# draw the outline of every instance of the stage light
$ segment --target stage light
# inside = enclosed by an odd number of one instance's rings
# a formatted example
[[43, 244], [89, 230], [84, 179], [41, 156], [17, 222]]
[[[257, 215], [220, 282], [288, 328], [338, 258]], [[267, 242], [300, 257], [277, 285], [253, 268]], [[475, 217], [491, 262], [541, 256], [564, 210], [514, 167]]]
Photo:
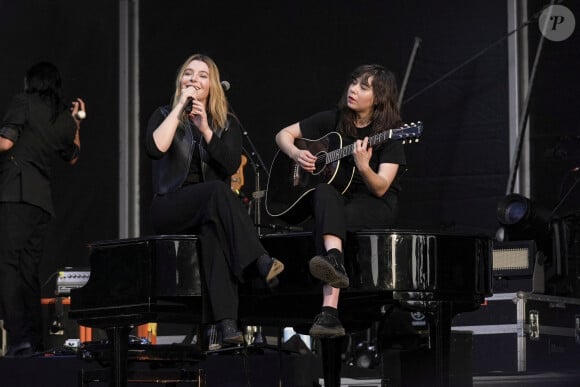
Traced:
[[500, 201], [497, 208], [497, 218], [501, 226], [496, 235], [496, 239], [501, 242], [519, 240], [527, 240], [534, 239], [539, 244], [541, 244], [541, 240], [548, 237], [550, 233], [551, 213], [546, 209], [539, 206], [524, 196], [519, 194], [509, 194]]
[[531, 201], [523, 196], [518, 194], [510, 194], [500, 201], [498, 208], [498, 219], [501, 224], [510, 225], [514, 225], [523, 222], [526, 217], [529, 213], [531, 208]]
[[[497, 261], [494, 256], [494, 265], [498, 271], [493, 274], [499, 274], [505, 277], [515, 278], [521, 275], [529, 276], [531, 270], [534, 274], [534, 289], [542, 289], [538, 282], [545, 282], [546, 294], [552, 294], [561, 293], [556, 288], [558, 281], [568, 275], [567, 251], [569, 232], [567, 224], [550, 210], [519, 194], [509, 194], [498, 203], [497, 216], [500, 226], [496, 233], [497, 248], [508, 248], [509, 255], [498, 252]], [[514, 250], [514, 241], [522, 241], [523, 245]], [[531, 241], [535, 243], [536, 249], [532, 247]], [[531, 254], [535, 251], [535, 257]], [[538, 269], [545, 273], [539, 273]]]
[[536, 293], [544, 293], [545, 289], [545, 276], [544, 269], [545, 255], [541, 252], [536, 251], [536, 243], [532, 240], [525, 240], [523, 241], [516, 241], [500, 242], [494, 241], [493, 248], [492, 272], [494, 281], [493, 284], [494, 292], [501, 293], [506, 293], [520, 291], [528, 291]]

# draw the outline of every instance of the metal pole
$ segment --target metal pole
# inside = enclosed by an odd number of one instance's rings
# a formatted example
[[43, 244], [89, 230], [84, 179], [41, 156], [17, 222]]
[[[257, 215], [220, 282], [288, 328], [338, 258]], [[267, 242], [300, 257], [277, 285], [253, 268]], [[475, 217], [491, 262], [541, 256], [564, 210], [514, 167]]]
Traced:
[[139, 70], [139, 54], [138, 50], [139, 30], [139, 0], [120, 0], [119, 5], [119, 237], [122, 238], [138, 236], [140, 232], [139, 161], [139, 90], [138, 86]]

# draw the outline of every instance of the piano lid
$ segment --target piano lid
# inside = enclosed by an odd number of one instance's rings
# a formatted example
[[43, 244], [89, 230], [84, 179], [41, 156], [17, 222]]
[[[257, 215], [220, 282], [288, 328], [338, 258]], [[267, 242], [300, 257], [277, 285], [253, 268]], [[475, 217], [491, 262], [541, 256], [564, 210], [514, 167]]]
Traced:
[[99, 241], [88, 244], [91, 273], [88, 281], [84, 287], [71, 291], [71, 310], [117, 306], [121, 305], [150, 304], [154, 302], [160, 297], [170, 296], [175, 297], [201, 295], [201, 283], [199, 265], [199, 242], [197, 236], [187, 235], [160, 235], [139, 238]]

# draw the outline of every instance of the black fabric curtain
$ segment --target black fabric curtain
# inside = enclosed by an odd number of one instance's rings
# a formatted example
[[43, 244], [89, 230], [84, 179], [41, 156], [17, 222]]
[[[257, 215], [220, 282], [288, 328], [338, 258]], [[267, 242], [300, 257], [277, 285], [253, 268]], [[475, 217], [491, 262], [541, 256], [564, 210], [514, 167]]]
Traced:
[[[434, 85], [434, 81], [507, 34], [506, 5], [503, 1], [480, 2], [360, 1], [339, 0], [331, 3], [300, 0], [276, 2], [239, 2], [224, 6], [218, 2], [173, 1], [170, 7], [151, 2], [141, 3], [141, 51], [142, 128], [154, 107], [170, 102], [176, 69], [190, 53], [203, 52], [213, 57], [221, 68], [222, 77], [231, 83], [230, 101], [268, 168], [276, 149], [273, 136], [281, 128], [313, 113], [335, 105], [352, 69], [362, 63], [381, 63], [394, 71], [402, 83], [416, 36], [421, 39], [405, 94], [406, 101], [401, 108], [406, 122], [424, 121], [425, 129], [421, 142], [407, 147], [408, 162], [401, 202], [400, 225], [489, 231], [495, 228], [495, 206], [504, 193], [509, 166], [507, 44], [499, 44], [477, 59]], [[149, 161], [143, 159], [142, 189], [144, 230], [149, 228], [147, 211], [151, 195]], [[246, 184], [243, 190], [249, 194], [254, 190], [254, 172], [250, 164], [245, 168]], [[262, 170], [260, 187], [266, 187], [266, 175]], [[159, 28], [159, 20], [172, 20]], [[261, 219], [266, 224], [277, 219]]]

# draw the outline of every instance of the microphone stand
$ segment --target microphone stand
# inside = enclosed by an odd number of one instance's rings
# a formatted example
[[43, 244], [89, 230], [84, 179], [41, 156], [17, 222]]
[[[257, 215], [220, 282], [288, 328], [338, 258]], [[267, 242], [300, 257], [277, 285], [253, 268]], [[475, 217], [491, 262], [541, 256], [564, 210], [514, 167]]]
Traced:
[[[261, 190], [260, 181], [260, 169], [264, 170], [268, 179], [270, 176], [268, 171], [266, 168], [264, 163], [248, 133], [240, 122], [242, 134], [247, 141], [251, 148], [250, 153], [246, 148], [242, 146], [242, 151], [248, 157], [249, 161], [253, 168], [255, 177], [255, 185], [250, 202], [250, 211], [253, 204], [254, 207], [254, 222], [258, 234], [261, 238], [261, 200], [265, 195], [265, 191]], [[223, 80], [222, 85], [226, 91], [229, 90], [230, 86], [229, 82]], [[230, 103], [228, 105], [229, 110], [234, 111]]]
[[260, 177], [260, 171], [263, 170], [269, 180], [269, 174], [262, 159], [257, 150], [247, 131], [243, 130], [243, 135], [252, 149], [249, 153], [244, 147], [243, 151], [247, 154], [254, 171], [255, 178], [254, 191], [252, 194], [252, 199], [254, 207], [254, 222], [257, 228], [258, 235], [261, 236], [261, 200], [265, 195], [265, 190], [261, 190]]

